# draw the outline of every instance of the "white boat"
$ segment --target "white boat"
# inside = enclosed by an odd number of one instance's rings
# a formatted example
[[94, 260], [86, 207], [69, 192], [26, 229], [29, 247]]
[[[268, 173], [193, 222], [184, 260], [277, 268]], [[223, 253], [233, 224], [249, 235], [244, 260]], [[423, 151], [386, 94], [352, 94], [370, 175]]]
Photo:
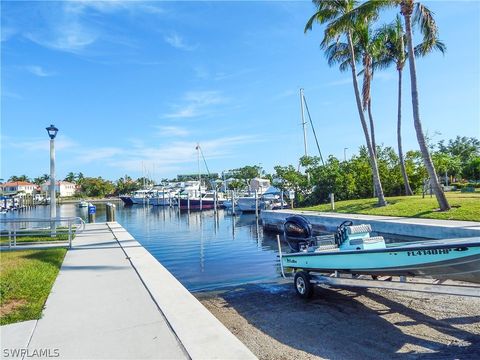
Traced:
[[240, 211], [245, 212], [255, 212], [258, 203], [258, 210], [266, 209], [267, 203], [261, 197], [270, 186], [270, 181], [267, 179], [255, 178], [250, 181], [248, 191], [250, 195], [239, 197], [236, 202], [236, 206]]
[[176, 204], [176, 200], [177, 192], [171, 189], [166, 189], [164, 188], [160, 190], [156, 189], [152, 190], [151, 194], [149, 195], [148, 202], [150, 205], [157, 206], [169, 206], [174, 205]]
[[241, 211], [244, 212], [255, 212], [258, 201], [258, 208], [259, 210], [266, 209], [266, 203], [260, 197], [250, 196], [245, 196], [243, 197], [239, 197], [236, 202], [236, 208]]
[[150, 189], [143, 189], [135, 191], [134, 191], [132, 195], [121, 195], [120, 198], [124, 203], [125, 205], [148, 204], [149, 204], [149, 198], [150, 198], [152, 194], [152, 190]]
[[[285, 237], [294, 252], [281, 254], [281, 265], [286, 268], [300, 270], [306, 274], [310, 272], [329, 273], [337, 272], [358, 275], [366, 274], [374, 277], [383, 276], [401, 276], [431, 278], [442, 280], [453, 280], [480, 283], [480, 239], [474, 238], [432, 240], [402, 243], [386, 244], [382, 236], [370, 236], [371, 229], [370, 225], [359, 225], [353, 226], [351, 222], [344, 222], [339, 226], [336, 234], [316, 237], [311, 237], [311, 226], [306, 219], [299, 216], [288, 217], [285, 225]], [[308, 275], [298, 281], [304, 285]]]

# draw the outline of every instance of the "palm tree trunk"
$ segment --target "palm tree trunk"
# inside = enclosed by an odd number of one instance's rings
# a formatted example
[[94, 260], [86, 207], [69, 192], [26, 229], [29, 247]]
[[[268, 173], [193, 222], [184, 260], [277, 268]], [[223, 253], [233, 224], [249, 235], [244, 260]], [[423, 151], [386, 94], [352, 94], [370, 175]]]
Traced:
[[446, 211], [450, 209], [450, 206], [442, 189], [438, 181], [437, 175], [431, 158], [430, 153], [426, 144], [419, 112], [419, 100], [417, 84], [414, 50], [412, 39], [411, 15], [407, 14], [404, 14], [407, 39], [409, 66], [411, 82], [412, 103], [413, 109], [414, 126], [416, 131], [417, 140], [419, 144], [420, 149], [427, 172], [430, 178], [430, 183], [433, 191], [437, 199], [441, 211]]
[[401, 121], [402, 113], [401, 115], [402, 92], [402, 73], [403, 69], [398, 69], [398, 109], [397, 132], [397, 137], [399, 158], [401, 170], [404, 182], [405, 191], [405, 195], [409, 196], [414, 194], [413, 193], [409, 184], [408, 176], [406, 170], [403, 153], [402, 143], [401, 126]]
[[[369, 118], [370, 129], [371, 141], [374, 154], [376, 158], [376, 145], [375, 136], [374, 123], [372, 114], [371, 109], [371, 99], [369, 99], [368, 102], [367, 107]], [[373, 190], [373, 196], [376, 197], [376, 194], [375, 181], [373, 180], [374, 185]], [[378, 158], [377, 161], [378, 163]]]
[[376, 142], [375, 137], [374, 122], [371, 109], [371, 99], [369, 99], [368, 102], [368, 111], [370, 127], [371, 141], [374, 153], [375, 153], [376, 156]]
[[376, 157], [372, 145], [367, 125], [362, 107], [362, 103], [359, 90], [356, 74], [356, 70], [354, 49], [353, 45], [352, 36], [350, 32], [347, 34], [350, 53], [353, 84], [357, 106], [358, 111], [362, 127], [365, 137], [369, 154], [370, 165], [372, 169], [374, 185], [378, 199], [378, 206], [385, 206], [387, 203], [385, 199], [380, 179]]

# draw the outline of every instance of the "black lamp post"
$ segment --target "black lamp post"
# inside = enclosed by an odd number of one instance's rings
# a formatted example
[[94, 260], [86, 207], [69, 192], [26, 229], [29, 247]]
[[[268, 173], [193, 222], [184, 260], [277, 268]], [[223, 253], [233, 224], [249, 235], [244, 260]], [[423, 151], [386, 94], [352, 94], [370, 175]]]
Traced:
[[[55, 182], [56, 184], [55, 177], [55, 157], [54, 140], [58, 132], [58, 128], [56, 128], [53, 124], [46, 128], [48, 134], [50, 138], [50, 216], [52, 220], [56, 218], [56, 199]], [[52, 225], [54, 228], [54, 224], [52, 221]]]

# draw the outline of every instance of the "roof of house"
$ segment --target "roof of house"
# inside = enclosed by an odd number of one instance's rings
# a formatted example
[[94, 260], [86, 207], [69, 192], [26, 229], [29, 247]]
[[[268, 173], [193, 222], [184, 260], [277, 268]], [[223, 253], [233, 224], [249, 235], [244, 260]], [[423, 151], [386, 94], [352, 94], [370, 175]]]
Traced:
[[8, 182], [1, 184], [0, 185], [2, 187], [7, 187], [24, 186], [35, 186], [35, 184], [29, 182], [23, 181], [17, 181], [15, 182]]

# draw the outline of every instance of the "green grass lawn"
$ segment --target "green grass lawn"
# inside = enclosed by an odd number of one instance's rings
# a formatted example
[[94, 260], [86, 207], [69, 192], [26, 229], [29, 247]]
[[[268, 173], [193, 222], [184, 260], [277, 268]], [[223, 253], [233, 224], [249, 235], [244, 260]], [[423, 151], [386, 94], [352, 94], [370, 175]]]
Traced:
[[58, 273], [67, 249], [55, 248], [57, 249], [34, 250], [4, 251], [0, 252], [0, 324], [2, 325], [22, 321], [36, 319], [40, 318], [43, 307]]
[[[377, 207], [377, 198], [341, 201], [335, 202], [335, 212], [342, 213], [377, 215], [411, 217], [427, 218], [449, 220], [457, 220], [480, 221], [480, 192], [472, 193], [447, 192], [446, 195], [452, 208], [449, 212], [442, 212], [438, 211], [438, 204], [435, 197], [425, 196], [425, 199], [420, 196], [411, 196], [387, 197], [389, 205], [385, 207]], [[331, 212], [330, 204], [322, 204], [320, 205], [297, 209], [300, 210], [309, 210], [327, 212]]]

